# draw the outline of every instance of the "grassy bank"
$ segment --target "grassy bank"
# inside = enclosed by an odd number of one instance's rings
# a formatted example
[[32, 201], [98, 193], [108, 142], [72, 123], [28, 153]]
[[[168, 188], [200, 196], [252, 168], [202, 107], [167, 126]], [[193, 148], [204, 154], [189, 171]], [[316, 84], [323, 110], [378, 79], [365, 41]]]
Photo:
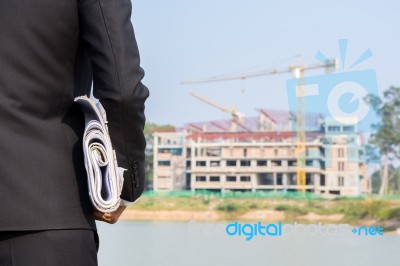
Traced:
[[337, 223], [362, 224], [370, 224], [388, 222], [395, 225], [400, 224], [400, 199], [393, 198], [383, 199], [375, 197], [363, 198], [337, 198], [333, 200], [329, 200], [320, 198], [272, 197], [263, 198], [259, 197], [221, 197], [213, 195], [196, 195], [180, 197], [176, 197], [157, 195], [143, 195], [136, 205], [128, 208], [135, 211], [154, 212], [154, 213], [171, 211], [216, 213], [220, 219], [232, 220], [233, 219], [256, 219], [260, 213], [266, 213], [265, 220], [280, 217], [287, 221], [306, 221], [313, 222], [327, 220]]

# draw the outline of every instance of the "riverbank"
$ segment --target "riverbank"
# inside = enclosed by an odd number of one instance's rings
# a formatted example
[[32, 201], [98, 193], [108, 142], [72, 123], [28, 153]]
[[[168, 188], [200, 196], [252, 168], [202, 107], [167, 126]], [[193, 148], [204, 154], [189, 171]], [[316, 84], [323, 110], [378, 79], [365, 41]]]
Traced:
[[[285, 212], [272, 210], [262, 210], [250, 211], [243, 214], [235, 216], [229, 215], [216, 211], [195, 211], [173, 210], [164, 211], [166, 210], [154, 211], [129, 209], [122, 214], [121, 219], [126, 220], [151, 220], [174, 221], [189, 221], [193, 220], [200, 221], [214, 221], [232, 220], [232, 219], [244, 221], [244, 220], [253, 221], [282, 221], [287, 220]], [[309, 214], [301, 216], [300, 215], [298, 220], [314, 222], [315, 221], [327, 221], [338, 222], [343, 219], [343, 215], [339, 214], [327, 215], [321, 215], [313, 213], [309, 213]]]
[[159, 196], [142, 196], [136, 204], [127, 208], [121, 217], [124, 220], [148, 220], [171, 221], [190, 221], [192, 220], [209, 222], [238, 220], [243, 221], [259, 221], [272, 222], [277, 221], [307, 223], [330, 223], [338, 224], [343, 223], [357, 225], [381, 225], [388, 229], [393, 230], [400, 228], [400, 200], [366, 199], [338, 199], [334, 200], [320, 199], [315, 199], [243, 198], [225, 198], [208, 196], [178, 197], [174, 198]]

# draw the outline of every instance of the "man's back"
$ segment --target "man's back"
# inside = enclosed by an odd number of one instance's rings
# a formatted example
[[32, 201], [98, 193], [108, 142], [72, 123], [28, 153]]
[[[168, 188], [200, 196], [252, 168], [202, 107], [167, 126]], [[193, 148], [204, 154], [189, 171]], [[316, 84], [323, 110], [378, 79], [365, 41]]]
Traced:
[[99, 0], [16, 0], [12, 1], [0, 1], [0, 31], [2, 38], [0, 45], [0, 149], [1, 153], [0, 168], [0, 212], [5, 214], [0, 221], [0, 231], [75, 228], [96, 228], [88, 195], [86, 175], [83, 162], [81, 143], [84, 123], [82, 112], [73, 103], [74, 97], [90, 91], [92, 68], [94, 81], [94, 95], [101, 100], [108, 114], [110, 132], [120, 165], [128, 170], [125, 179], [123, 192], [121, 197], [132, 202], [143, 192], [143, 165], [145, 144], [142, 131], [144, 123], [144, 102], [148, 95], [148, 89], [140, 83], [144, 73], [139, 66], [139, 58], [130, 20], [130, 0], [107, 1]]

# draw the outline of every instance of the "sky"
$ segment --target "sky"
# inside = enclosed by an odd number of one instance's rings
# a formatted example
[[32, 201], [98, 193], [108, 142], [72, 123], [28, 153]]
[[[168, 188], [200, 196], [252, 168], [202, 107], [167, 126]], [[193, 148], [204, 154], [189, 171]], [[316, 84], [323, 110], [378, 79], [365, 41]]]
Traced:
[[[319, 50], [329, 58], [340, 58], [338, 39], [349, 39], [345, 69], [369, 48], [374, 55], [351, 70], [373, 69], [376, 73], [377, 85], [380, 93], [391, 85], [400, 86], [400, 38], [399, 34], [400, 20], [400, 1], [390, 1], [320, 1], [214, 0], [133, 0], [132, 20], [141, 56], [141, 65], [146, 73], [143, 83], [150, 89], [150, 96], [146, 103], [146, 117], [149, 122], [181, 126], [185, 123], [209, 120], [229, 119], [230, 115], [206, 104], [190, 96], [186, 91], [191, 90], [227, 107], [235, 107], [247, 116], [256, 116], [258, 108], [288, 109], [288, 96], [286, 92], [286, 81], [294, 76], [289, 73], [273, 75], [250, 79], [203, 84], [181, 85], [181, 81], [191, 79], [199, 79], [222, 74], [236, 74], [278, 67], [283, 68], [300, 61], [296, 56], [301, 54], [303, 65], [319, 63], [314, 57]], [[319, 75], [324, 73], [323, 68], [305, 72], [305, 76]]]

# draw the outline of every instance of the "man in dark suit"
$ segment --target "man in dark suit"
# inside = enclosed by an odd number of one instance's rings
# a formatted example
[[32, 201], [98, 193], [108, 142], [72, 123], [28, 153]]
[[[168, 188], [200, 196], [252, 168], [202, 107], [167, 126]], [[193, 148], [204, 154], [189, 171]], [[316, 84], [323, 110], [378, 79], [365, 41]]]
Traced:
[[[114, 224], [126, 206], [138, 199], [144, 188], [144, 158], [145, 142], [143, 131], [145, 121], [144, 104], [149, 94], [148, 89], [141, 83], [144, 73], [139, 64], [139, 54], [131, 22], [131, 0], [5, 0], [0, 2], [0, 169], [0, 265], [27, 265], [56, 266], [61, 265], [86, 266], [97, 265], [96, 234], [95, 219]], [[84, 127], [84, 117], [81, 110], [74, 103], [75, 96], [90, 94], [93, 79], [93, 95], [100, 100], [106, 111], [111, 139], [117, 155], [118, 165], [126, 169], [121, 197], [124, 201], [115, 213], [99, 213], [94, 211], [88, 195], [88, 188], [82, 149], [82, 138]]]

